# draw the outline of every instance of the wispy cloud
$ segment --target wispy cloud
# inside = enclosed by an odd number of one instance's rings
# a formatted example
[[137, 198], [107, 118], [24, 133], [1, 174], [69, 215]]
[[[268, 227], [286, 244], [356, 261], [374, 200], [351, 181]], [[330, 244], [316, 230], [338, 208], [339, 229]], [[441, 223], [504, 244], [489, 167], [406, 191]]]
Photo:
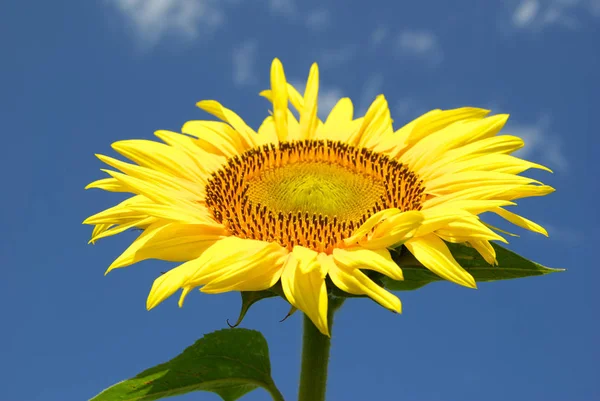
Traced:
[[508, 123], [505, 132], [522, 138], [525, 142], [525, 146], [514, 154], [522, 158], [530, 159], [530, 158], [545, 164], [550, 168], [557, 171], [564, 171], [568, 170], [569, 164], [564, 152], [563, 144], [559, 136], [551, 132], [551, 128], [550, 119], [545, 116], [534, 123], [524, 124], [515, 123], [517, 124]]
[[269, 9], [273, 14], [286, 16], [289, 17], [295, 17], [298, 11], [294, 0], [268, 0]]
[[249, 85], [257, 82], [256, 76], [255, 67], [258, 43], [254, 40], [247, 40], [233, 50], [232, 54], [233, 70], [233, 80], [236, 85]]
[[511, 17], [511, 24], [514, 29], [523, 30], [540, 31], [551, 26], [560, 26], [570, 29], [578, 29], [581, 25], [579, 15], [590, 14], [593, 16], [600, 17], [600, 0], [548, 0], [544, 1], [536, 0], [520, 0], [513, 9]]
[[443, 60], [443, 53], [437, 37], [433, 32], [424, 30], [418, 31], [405, 30], [398, 35], [397, 46], [400, 52], [404, 55], [410, 55], [425, 60], [433, 65], [438, 64]]
[[134, 31], [145, 47], [151, 47], [166, 35], [171, 34], [190, 39], [196, 38], [200, 33], [213, 31], [224, 23], [224, 14], [220, 7], [221, 3], [217, 0], [110, 0], [130, 23], [132, 24]]
[[326, 29], [330, 25], [330, 21], [331, 17], [329, 11], [325, 9], [319, 9], [313, 11], [309, 13], [306, 19], [306, 24], [309, 29], [313, 31], [322, 31]]
[[332, 68], [342, 66], [348, 63], [353, 60], [356, 56], [358, 52], [358, 47], [355, 45], [343, 45], [339, 47], [332, 49], [325, 49], [320, 52], [318, 58], [319, 66], [327, 68]]
[[384, 26], [378, 26], [371, 34], [369, 40], [369, 46], [372, 48], [377, 48], [383, 41], [388, 35], [388, 31], [386, 27]]

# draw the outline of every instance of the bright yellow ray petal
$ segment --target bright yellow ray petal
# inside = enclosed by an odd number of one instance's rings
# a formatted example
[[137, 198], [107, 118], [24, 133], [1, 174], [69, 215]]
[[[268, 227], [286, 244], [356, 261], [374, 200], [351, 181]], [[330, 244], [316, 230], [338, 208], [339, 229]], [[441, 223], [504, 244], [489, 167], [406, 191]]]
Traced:
[[434, 179], [440, 176], [452, 173], [467, 171], [491, 171], [499, 173], [512, 174], [518, 174], [532, 168], [544, 170], [549, 172], [553, 172], [545, 166], [527, 161], [507, 154], [486, 154], [473, 157], [467, 157], [466, 160], [455, 160], [450, 163], [447, 159], [444, 165], [439, 165], [435, 163], [420, 170], [419, 174], [423, 179], [430, 180]]
[[87, 243], [95, 244], [96, 240], [94, 238], [101, 234], [114, 225], [111, 223], [101, 223], [103, 224], [98, 224], [94, 226], [91, 237], [92, 239]]
[[319, 72], [317, 64], [315, 62], [311, 67], [304, 95], [304, 106], [300, 114], [300, 123], [301, 139], [313, 139], [317, 125], [318, 117], [317, 118], [319, 83]]
[[[179, 290], [193, 273], [201, 266], [200, 258], [196, 258], [174, 268], [155, 279], [147, 299], [146, 303], [147, 311], [152, 309]], [[183, 293], [182, 298], [186, 296]], [[180, 302], [180, 307], [182, 306], [182, 302]]]
[[376, 284], [363, 273], [359, 269], [349, 268], [343, 265], [337, 265], [331, 255], [319, 254], [319, 260], [321, 264], [327, 266], [328, 273], [335, 286], [348, 293], [358, 295], [366, 295], [388, 309], [401, 314], [402, 309], [400, 300], [397, 297]]
[[[304, 99], [295, 87], [288, 83], [287, 84], [288, 98], [291, 103], [298, 113], [302, 113], [304, 109]], [[273, 100], [272, 92], [269, 88], [268, 90], [264, 90], [259, 93], [259, 95], [267, 99], [272, 102]]]
[[465, 172], [450, 174], [445, 176], [441, 176], [426, 183], [426, 193], [438, 196], [451, 193], [455, 193], [467, 189], [474, 188], [479, 188], [484, 186], [515, 185], [541, 184], [539, 181], [526, 177], [519, 176], [512, 174], [501, 173], [489, 171], [465, 171]]
[[488, 263], [491, 265], [498, 265], [496, 258], [496, 254], [495, 250], [492, 246], [489, 241], [485, 240], [470, 240], [469, 243], [484, 259]]
[[452, 200], [444, 203], [443, 206], [444, 207], [456, 209], [461, 209], [473, 214], [478, 215], [482, 213], [487, 212], [498, 207], [516, 205], [516, 203], [510, 201], [504, 200], [497, 200], [493, 199], [487, 200], [481, 200], [479, 199], [475, 200], [472, 199], [468, 200]]
[[470, 288], [476, 288], [476, 283], [473, 277], [458, 264], [443, 241], [433, 234], [428, 235], [411, 239], [405, 243], [406, 248], [412, 253], [415, 258], [427, 268], [439, 276], [445, 279]]
[[[226, 108], [216, 101], [212, 100], [205, 100], [197, 103], [197, 107], [209, 113], [226, 122], [232, 126], [234, 130], [240, 134], [246, 143], [256, 146], [268, 143], [277, 143], [277, 138], [266, 138], [259, 135], [245, 123], [243, 119], [231, 110]], [[186, 123], [185, 128], [192, 129]]]
[[155, 131], [155, 135], [161, 139], [166, 143], [182, 151], [188, 155], [198, 168], [206, 177], [208, 179], [212, 173], [219, 169], [226, 161], [225, 156], [215, 154], [205, 150], [200, 146], [200, 142], [182, 134], [164, 130]]
[[373, 232], [358, 243], [365, 248], [370, 249], [388, 248], [398, 246], [416, 234], [417, 231], [425, 219], [423, 214], [418, 211], [409, 211], [391, 216], [374, 228]]
[[[176, 176], [172, 176], [162, 172], [146, 167], [139, 166], [128, 163], [103, 155], [97, 154], [96, 156], [102, 161], [108, 165], [117, 169], [126, 174], [129, 178], [144, 181], [145, 184], [162, 187], [182, 194], [183, 198], [195, 200], [204, 200], [205, 195], [203, 182], [201, 178], [195, 181], [191, 181]], [[106, 171], [109, 174], [122, 183], [131, 188], [131, 186], [127, 179], [123, 180], [120, 174], [114, 174], [114, 172]]]
[[470, 143], [496, 135], [505, 123], [508, 117], [507, 115], [498, 115], [486, 118], [464, 120], [455, 122], [436, 132], [430, 134], [415, 144], [402, 155], [402, 161], [410, 166], [412, 170], [424, 177], [430, 166], [449, 150], [466, 145]]
[[141, 213], [132, 210], [128, 207], [134, 204], [144, 202], [148, 202], [148, 198], [138, 195], [136, 195], [125, 200], [114, 206], [86, 218], [83, 222], [83, 224], [95, 224], [106, 223], [117, 224], [122, 220], [126, 220], [137, 219], [147, 217], [147, 214]]
[[428, 135], [442, 129], [451, 124], [457, 121], [476, 118], [482, 118], [489, 114], [490, 110], [468, 107], [446, 110], [441, 110], [438, 112], [431, 112], [421, 118], [415, 123], [413, 128], [410, 132], [406, 141], [407, 144], [412, 146]]
[[360, 247], [354, 247], [343, 249], [334, 249], [333, 253], [333, 257], [337, 265], [342, 265], [348, 269], [366, 269], [376, 271], [389, 277], [396, 280], [403, 280], [403, 274], [401, 269], [392, 259], [390, 253], [387, 249], [383, 249], [373, 250]]
[[86, 191], [88, 189], [96, 188], [111, 192], [130, 192], [129, 188], [117, 180], [111, 177], [112, 178], [106, 178], [97, 180], [89, 184], [85, 187]]
[[[219, 263], [218, 259], [214, 258], [201, 269], [191, 280], [189, 284], [206, 283], [200, 290], [206, 293], [220, 293], [228, 291], [258, 291], [270, 288], [279, 281], [285, 261], [289, 252], [278, 244], [261, 241], [251, 240], [236, 241], [226, 246], [228, 250], [223, 249], [224, 252], [243, 254], [238, 260], [232, 263]], [[233, 243], [236, 247], [235, 252], [231, 251]]]
[[355, 132], [359, 130], [362, 124], [362, 119], [353, 120], [353, 114], [354, 110], [352, 102], [349, 98], [343, 98], [338, 101], [329, 114], [324, 124], [319, 128], [315, 134], [316, 139], [320, 139], [349, 142], [348, 140]]
[[312, 321], [322, 334], [329, 336], [329, 331], [327, 319], [327, 315], [328, 301], [325, 280], [327, 273], [326, 266], [321, 265], [317, 259], [318, 253], [305, 247], [295, 246], [292, 252], [286, 260], [281, 277], [282, 288], [286, 297], [291, 304], [305, 313]]
[[227, 158], [240, 154], [252, 148], [254, 144], [248, 137], [240, 134], [229, 125], [223, 122], [211, 121], [194, 120], [186, 122], [182, 127], [181, 132], [194, 136], [196, 139], [188, 138], [193, 145], [207, 152]]
[[128, 249], [111, 264], [106, 273], [114, 269], [124, 267], [148, 259], [158, 259], [167, 261], [180, 262], [197, 258], [209, 247], [215, 242], [227, 234], [223, 227], [218, 227], [214, 225], [198, 224], [166, 223], [162, 221], [151, 225], [130, 245]]
[[140, 166], [145, 167], [173, 176], [193, 181], [206, 180], [206, 174], [199, 170], [193, 160], [185, 153], [173, 147], [153, 141], [143, 140], [126, 140], [116, 142], [111, 145], [114, 150], [136, 163]]
[[117, 223], [110, 228], [92, 236], [88, 243], [94, 243], [100, 239], [115, 235], [116, 235], [130, 229], [146, 227], [157, 222], [158, 220], [156, 217], [146, 216], [128, 220], [122, 220], [121, 222]]
[[539, 233], [547, 237], [548, 237], [548, 233], [543, 227], [536, 223], [523, 217], [508, 211], [500, 207], [490, 210], [496, 214], [510, 222], [518, 226], [534, 232]]
[[288, 96], [286, 79], [282, 64], [278, 59], [274, 59], [271, 66], [271, 88], [273, 99], [273, 118], [275, 125], [277, 136], [280, 141], [287, 141], [290, 139], [288, 133], [288, 126], [287, 122], [288, 118]]
[[352, 142], [357, 142], [359, 147], [373, 148], [380, 141], [382, 137], [390, 136], [393, 132], [392, 127], [392, 122], [387, 101], [383, 95], [378, 95], [367, 111], [361, 126], [360, 130], [356, 132], [350, 140]]
[[504, 243], [508, 243], [505, 239], [490, 229], [476, 217], [472, 216], [458, 219], [450, 222], [435, 231], [437, 235], [447, 238], [451, 242], [457, 243], [464, 242], [464, 238], [469, 238], [483, 240], [497, 240]]

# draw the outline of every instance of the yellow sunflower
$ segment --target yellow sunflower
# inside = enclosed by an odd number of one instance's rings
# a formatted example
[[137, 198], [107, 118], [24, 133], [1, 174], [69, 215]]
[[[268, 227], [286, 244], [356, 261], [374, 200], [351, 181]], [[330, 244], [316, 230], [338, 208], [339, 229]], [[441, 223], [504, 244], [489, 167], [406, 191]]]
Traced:
[[[546, 235], [544, 228], [505, 209], [516, 199], [549, 194], [553, 189], [535, 180], [517, 175], [530, 168], [549, 169], [509, 155], [524, 145], [519, 137], [498, 134], [509, 116], [505, 115], [487, 117], [489, 110], [468, 107], [449, 110], [432, 110], [394, 132], [387, 100], [380, 94], [363, 117], [354, 118], [351, 99], [341, 98], [323, 122], [317, 116], [319, 73], [316, 63], [311, 67], [303, 97], [286, 79], [281, 62], [275, 58], [271, 68], [271, 89], [260, 93], [272, 102], [272, 113], [255, 132], [237, 114], [213, 100], [201, 101], [196, 106], [224, 121], [188, 121], [179, 133], [161, 130], [155, 133], [165, 144], [146, 140], [125, 140], [111, 146], [135, 165], [98, 154], [100, 160], [119, 171], [105, 170], [110, 176], [86, 186], [114, 192], [130, 192], [134, 196], [85, 220], [94, 226], [91, 242], [136, 227], [144, 232], [113, 262], [106, 272], [147, 259], [185, 262], [155, 280], [146, 303], [150, 310], [181, 288], [180, 307], [189, 291], [199, 286], [202, 292], [256, 291], [270, 288], [280, 281], [287, 301], [305, 313], [322, 333], [328, 336], [326, 276], [337, 287], [350, 294], [365, 295], [392, 311], [401, 312], [400, 300], [370, 279], [362, 270], [372, 270], [399, 281], [403, 278], [402, 269], [392, 259], [388, 249], [402, 244], [427, 268], [444, 279], [475, 289], [475, 279], [455, 261], [444, 242], [465, 243], [475, 248], [490, 265], [496, 262], [491, 240], [505, 241], [494, 228], [481, 221], [477, 215], [490, 211], [519, 226]], [[299, 118], [289, 109], [290, 102]]]

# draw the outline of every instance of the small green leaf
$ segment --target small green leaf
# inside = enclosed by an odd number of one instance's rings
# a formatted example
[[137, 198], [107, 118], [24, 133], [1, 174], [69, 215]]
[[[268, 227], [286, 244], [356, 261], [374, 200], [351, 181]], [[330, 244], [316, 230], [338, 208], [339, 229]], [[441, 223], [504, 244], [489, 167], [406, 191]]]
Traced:
[[[565, 270], [563, 269], [553, 269], [540, 265], [496, 244], [492, 244], [496, 252], [498, 266], [491, 266], [483, 259], [475, 249], [464, 245], [447, 243], [452, 254], [460, 265], [472, 275], [477, 282], [482, 282], [511, 279], [542, 275]], [[392, 256], [395, 262], [403, 269], [404, 281], [396, 281], [384, 276], [382, 280], [385, 287], [393, 291], [413, 290], [435, 281], [444, 280], [427, 269], [416, 260], [407, 250], [404, 249], [400, 252], [392, 252]]]
[[94, 397], [89, 401], [150, 401], [199, 390], [215, 392], [225, 401], [233, 401], [260, 386], [264, 388], [277, 400], [283, 400], [270, 375], [270, 363], [267, 344], [262, 334], [256, 331], [244, 329], [228, 329], [214, 332], [206, 335], [173, 359], [167, 362], [146, 370], [134, 377], [116, 384]]

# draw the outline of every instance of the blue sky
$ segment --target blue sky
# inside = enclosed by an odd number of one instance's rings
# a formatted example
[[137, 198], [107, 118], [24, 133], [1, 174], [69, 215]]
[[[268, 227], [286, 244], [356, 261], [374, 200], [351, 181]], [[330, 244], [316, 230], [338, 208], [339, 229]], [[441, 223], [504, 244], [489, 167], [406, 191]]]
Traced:
[[[193, 105], [200, 99], [217, 99], [238, 112], [255, 128], [270, 107], [257, 93], [268, 86], [268, 69], [273, 57], [281, 57], [290, 81], [303, 81], [313, 60], [321, 63], [321, 105], [326, 109], [339, 96], [351, 96], [361, 111], [379, 93], [386, 94], [397, 127], [429, 109], [474, 105], [512, 114], [505, 132], [523, 136], [527, 144], [522, 156], [549, 165], [556, 174], [534, 173], [558, 191], [548, 197], [521, 201], [519, 212], [549, 228], [550, 238], [522, 232], [509, 248], [548, 266], [569, 268], [568, 272], [544, 277], [485, 284], [475, 291], [447, 283], [434, 283], [416, 292], [400, 293], [405, 313], [397, 316], [367, 300], [350, 300], [336, 317], [328, 400], [600, 400], [600, 335], [597, 255], [597, 151], [600, 145], [596, 124], [600, 62], [600, 2], [596, 0], [437, 1], [403, 2], [394, 1], [230, 0], [148, 0], [60, 1], [46, 2], [4, 1], [0, 3], [0, 112], [4, 149], [0, 162], [3, 178], [0, 300], [1, 401], [63, 401], [87, 399], [105, 387], [176, 355], [203, 334], [226, 326], [226, 320], [237, 317], [238, 295], [191, 295], [180, 310], [174, 298], [148, 313], [144, 302], [153, 280], [170, 264], [150, 260], [102, 277], [106, 268], [137, 234], [129, 233], [87, 246], [91, 229], [80, 224], [85, 217], [118, 202], [119, 195], [82, 190], [87, 183], [103, 176], [94, 153], [111, 153], [110, 144], [119, 139], [152, 138], [156, 129], [178, 130], [186, 120], [209, 118]], [[289, 308], [283, 300], [270, 299], [253, 308], [242, 325], [262, 331], [269, 342], [275, 381], [289, 400], [294, 399], [299, 368], [300, 314], [279, 323]], [[218, 400], [212, 393], [195, 393], [178, 400]], [[264, 400], [268, 396], [259, 389], [245, 400]]]

